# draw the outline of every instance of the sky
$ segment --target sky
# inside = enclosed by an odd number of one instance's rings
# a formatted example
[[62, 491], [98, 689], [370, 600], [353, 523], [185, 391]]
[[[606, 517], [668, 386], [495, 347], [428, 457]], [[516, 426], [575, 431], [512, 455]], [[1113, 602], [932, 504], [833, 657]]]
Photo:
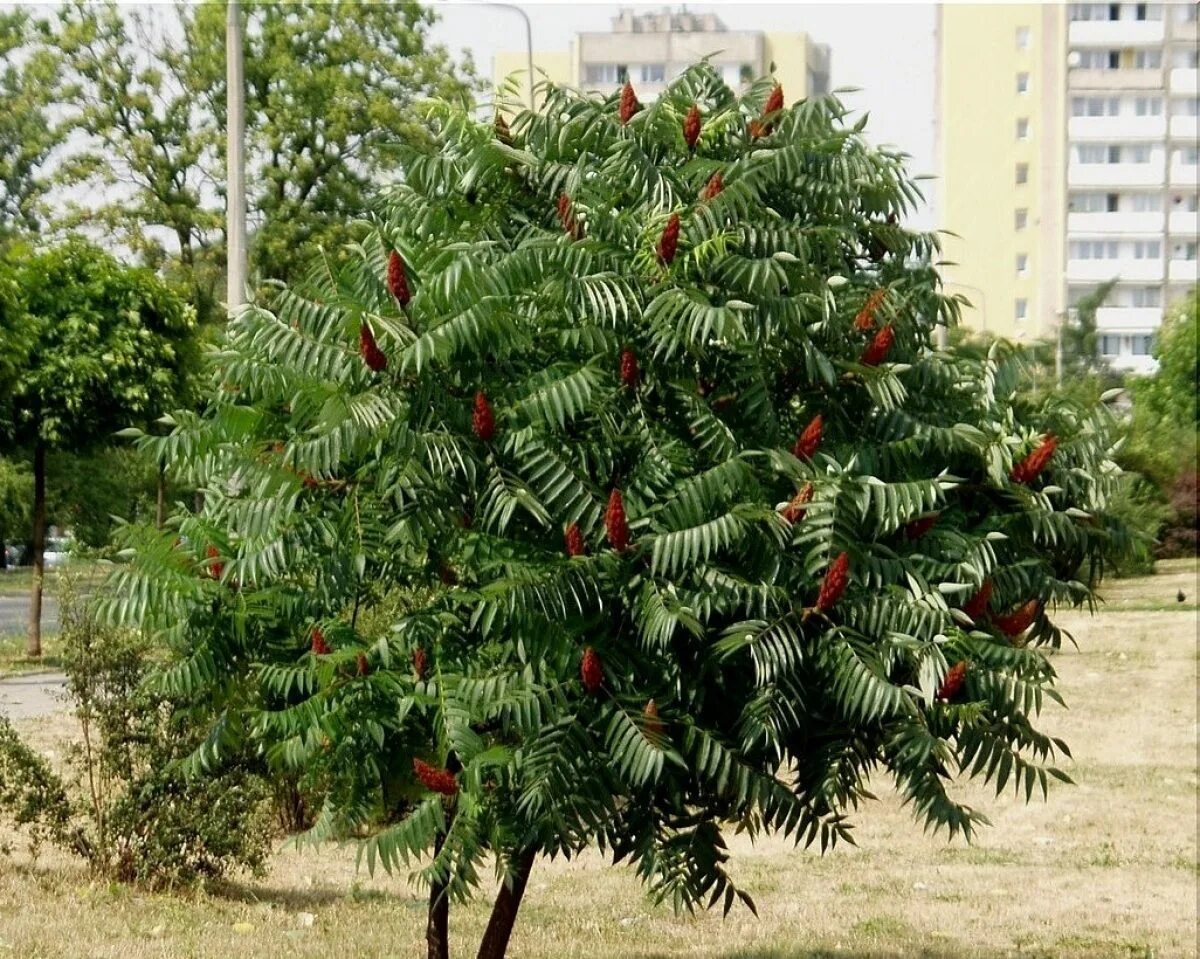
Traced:
[[[934, 146], [935, 118], [935, 3], [832, 3], [828, 4], [723, 2], [685, 5], [690, 12], [717, 12], [728, 29], [802, 31], [831, 48], [831, 83], [833, 87], [859, 87], [861, 91], [843, 97], [852, 110], [870, 112], [867, 134], [875, 143], [894, 145], [911, 155], [910, 171], [915, 174], [936, 174]], [[439, 0], [431, 3], [441, 18], [432, 35], [454, 52], [469, 49], [482, 76], [490, 79], [495, 52], [525, 49], [524, 23], [516, 12], [484, 3]], [[608, 2], [528, 2], [520, 3], [531, 19], [534, 51], [566, 50], [575, 32], [609, 30], [611, 19], [623, 4]], [[923, 183], [922, 189], [930, 203], [910, 221], [913, 227], [928, 229], [936, 227], [935, 183]], [[632, 4], [637, 13], [661, 10], [664, 4]]]

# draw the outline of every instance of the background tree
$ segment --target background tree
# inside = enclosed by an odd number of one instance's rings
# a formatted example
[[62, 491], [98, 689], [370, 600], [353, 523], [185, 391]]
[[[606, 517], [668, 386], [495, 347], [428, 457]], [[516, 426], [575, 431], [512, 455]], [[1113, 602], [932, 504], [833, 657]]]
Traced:
[[778, 832], [826, 847], [848, 835], [870, 773], [888, 774], [926, 825], [969, 836], [986, 817], [950, 795], [952, 778], [978, 776], [1026, 796], [1047, 788], [1061, 744], [1033, 725], [1055, 674], [1040, 645], [1060, 642], [1050, 611], [1087, 602], [1118, 530], [1103, 511], [1117, 478], [1106, 411], [1054, 398], [1030, 402], [1003, 346], [978, 359], [932, 350], [933, 328], [956, 320], [958, 301], [941, 293], [934, 236], [907, 232], [897, 220], [918, 198], [898, 155], [871, 148], [832, 96], [784, 108], [783, 92], [764, 81], [739, 98], [704, 64], [642, 108], [632, 88], [606, 99], [548, 86], [544, 111], [492, 126], [448, 105], [436, 108], [437, 152], [401, 151], [402, 173], [369, 237], [263, 307], [239, 314], [215, 360], [209, 408], [175, 415], [172, 435], [143, 442], [183, 480], [207, 489], [202, 513], [179, 513], [167, 531], [129, 527], [130, 563], [114, 575], [105, 612], [149, 630], [174, 652], [161, 687], [214, 709], [211, 738], [192, 758], [200, 770], [251, 744], [282, 772], [320, 776], [324, 801], [309, 838], [363, 836], [368, 866], [412, 866], [429, 891], [428, 955], [448, 955], [448, 903], [480, 885], [480, 864], [494, 854], [501, 885], [479, 956], [502, 957], [535, 859], [596, 845], [635, 866], [656, 897], [682, 908], [749, 898], [729, 876], [722, 827]]
[[0, 457], [0, 570], [8, 566], [5, 542], [17, 536], [24, 537], [31, 526], [31, 508], [33, 488], [32, 477], [22, 463]]
[[58, 448], [79, 452], [110, 441], [114, 432], [132, 423], [144, 423], [178, 401], [196, 357], [194, 314], [188, 305], [148, 269], [124, 267], [110, 255], [77, 238], [46, 251], [9, 259], [0, 266], [0, 284], [18, 292], [10, 306], [0, 314], [0, 336], [5, 344], [6, 361], [0, 369], [0, 427], [7, 452], [19, 447], [31, 456], [34, 485], [32, 544], [34, 569], [27, 654], [40, 657], [40, 623], [46, 502], [47, 451]]

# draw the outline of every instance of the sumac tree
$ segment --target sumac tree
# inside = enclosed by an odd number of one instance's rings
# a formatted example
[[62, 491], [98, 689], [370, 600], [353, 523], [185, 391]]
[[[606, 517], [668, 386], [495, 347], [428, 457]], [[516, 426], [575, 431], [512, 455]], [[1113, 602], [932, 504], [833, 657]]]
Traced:
[[225, 750], [252, 738], [282, 771], [321, 769], [327, 792], [311, 838], [359, 836], [368, 866], [409, 866], [430, 890], [429, 955], [445, 956], [447, 904], [477, 888], [489, 857], [503, 883], [479, 955], [503, 955], [534, 860], [599, 845], [678, 909], [748, 898], [728, 874], [724, 825], [830, 845], [848, 836], [869, 774], [888, 774], [925, 824], [969, 837], [984, 816], [950, 795], [955, 776], [978, 776], [1026, 796], [1045, 790], [1063, 746], [1033, 725], [1055, 676], [1042, 647], [1061, 641], [1050, 611], [1086, 603], [1116, 529], [1103, 512], [1114, 479], [1107, 414], [1050, 399], [1033, 408], [1018, 393], [1019, 373], [998, 345], [982, 362], [931, 348], [935, 326], [956, 322], [958, 302], [940, 291], [936, 237], [907, 231], [899, 220], [919, 196], [898, 155], [871, 148], [834, 96], [784, 106], [781, 93], [765, 80], [739, 98], [703, 64], [686, 72], [651, 105], [545, 87], [543, 109], [493, 126], [445, 105], [431, 109], [441, 152], [404, 154], [404, 183], [389, 191], [374, 229], [348, 261], [237, 315], [214, 365], [212, 401], [203, 413], [178, 413], [170, 436], [143, 441], [206, 494], [202, 513], [178, 515], [173, 530], [129, 529], [131, 563], [116, 576], [109, 613], [157, 632], [178, 656], [159, 681], [222, 706], [196, 767], [218, 765]]

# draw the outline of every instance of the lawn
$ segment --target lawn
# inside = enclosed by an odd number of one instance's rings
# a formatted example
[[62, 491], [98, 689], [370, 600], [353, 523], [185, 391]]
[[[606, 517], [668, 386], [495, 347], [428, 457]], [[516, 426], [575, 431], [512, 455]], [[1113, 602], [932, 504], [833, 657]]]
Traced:
[[[1044, 725], [1071, 743], [1075, 759], [1064, 763], [1077, 785], [1054, 788], [1048, 801], [1026, 806], [1012, 796], [965, 785], [959, 791], [994, 820], [973, 846], [924, 835], [882, 780], [876, 786], [880, 800], [857, 816], [857, 848], [843, 847], [824, 857], [772, 839], [755, 845], [732, 836], [734, 876], [757, 898], [760, 919], [743, 910], [678, 918], [648, 902], [634, 874], [591, 854], [577, 861], [537, 864], [509, 954], [530, 959], [696, 956], [708, 959], [798, 959], [817, 956], [994, 959], [1001, 957], [1180, 957], [1196, 955], [1197, 885], [1197, 659], [1196, 564], [1169, 563], [1158, 577], [1115, 583], [1105, 591], [1110, 603], [1096, 619], [1074, 613], [1061, 617], [1080, 644], [1055, 656], [1069, 710], [1051, 708]], [[0, 870], [0, 956], [130, 958], [405, 957], [420, 955], [425, 903], [403, 880], [356, 873], [352, 849], [321, 853], [281, 851], [267, 876], [181, 899], [92, 882], [76, 864], [49, 852], [33, 863], [19, 849]], [[486, 902], [452, 912], [460, 955], [468, 955], [486, 920]], [[65, 722], [50, 718], [21, 725], [43, 748], [59, 753]]]

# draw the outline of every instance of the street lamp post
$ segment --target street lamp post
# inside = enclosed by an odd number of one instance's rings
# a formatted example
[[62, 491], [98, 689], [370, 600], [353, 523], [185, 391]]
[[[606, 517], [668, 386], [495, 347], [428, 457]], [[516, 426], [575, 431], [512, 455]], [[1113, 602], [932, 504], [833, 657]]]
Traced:
[[246, 203], [244, 169], [244, 77], [242, 27], [239, 2], [231, 0], [227, 5], [226, 59], [227, 63], [227, 308], [232, 311], [245, 302], [247, 269]]
[[534, 85], [534, 70], [532, 36], [532, 30], [530, 18], [523, 8], [514, 4], [498, 2], [489, 2], [484, 4], [491, 7], [507, 9], [515, 12], [523, 18], [525, 25], [527, 48], [528, 92], [528, 104], [531, 111], [535, 110]]

